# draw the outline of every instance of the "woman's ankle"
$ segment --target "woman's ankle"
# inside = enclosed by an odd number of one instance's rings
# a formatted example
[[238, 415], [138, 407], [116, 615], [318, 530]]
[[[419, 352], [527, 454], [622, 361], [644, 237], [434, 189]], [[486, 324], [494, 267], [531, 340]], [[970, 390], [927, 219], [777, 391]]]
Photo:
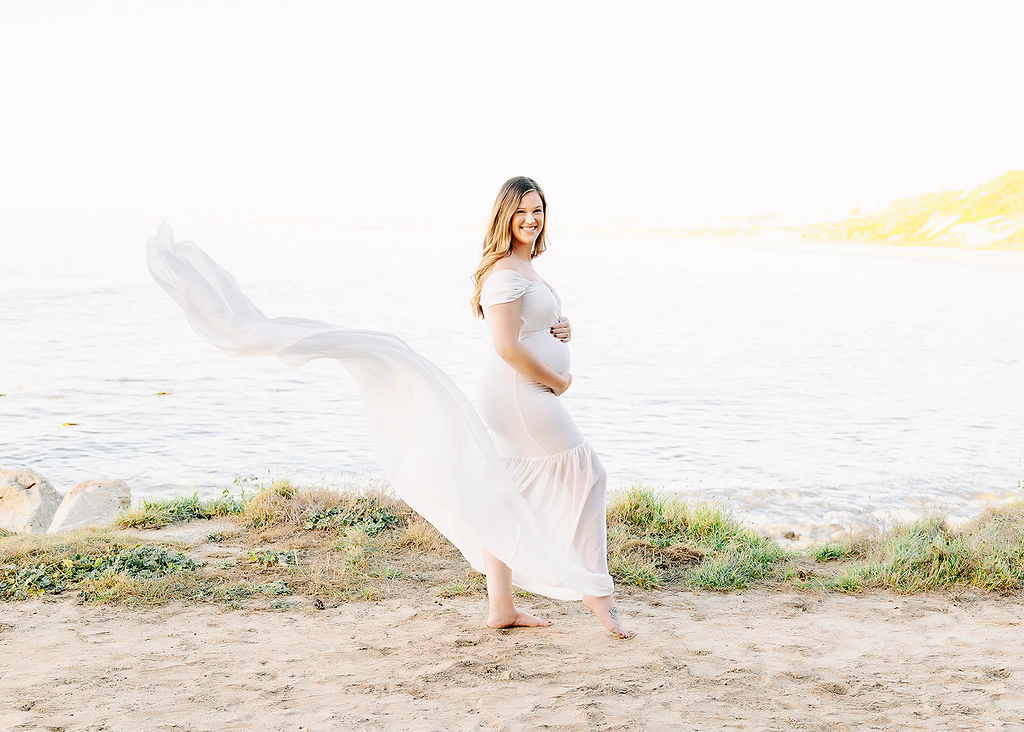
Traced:
[[488, 606], [488, 610], [490, 614], [501, 614], [512, 613], [515, 611], [514, 604], [511, 597], [507, 598], [500, 598], [497, 600], [491, 600], [489, 597]]

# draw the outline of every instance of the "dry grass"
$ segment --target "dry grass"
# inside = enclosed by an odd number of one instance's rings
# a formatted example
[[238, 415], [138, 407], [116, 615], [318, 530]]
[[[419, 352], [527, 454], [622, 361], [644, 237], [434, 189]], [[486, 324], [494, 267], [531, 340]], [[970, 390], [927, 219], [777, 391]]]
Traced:
[[417, 514], [413, 514], [402, 528], [397, 543], [398, 547], [435, 555], [453, 557], [457, 555], [457, 550], [435, 527]]
[[[151, 502], [144, 513], [126, 514], [128, 527], [159, 525], [161, 529], [92, 529], [56, 535], [0, 535], [0, 599], [19, 599], [47, 594], [73, 593], [83, 602], [154, 605], [173, 599], [278, 608], [299, 604], [316, 608], [357, 599], [378, 599], [394, 595], [428, 597], [486, 594], [486, 578], [471, 568], [447, 540], [403, 502], [387, 492], [337, 493], [318, 488], [297, 489], [287, 483], [276, 483], [233, 505], [238, 509], [215, 514], [198, 503]], [[608, 508], [609, 568], [620, 587], [730, 590], [754, 586], [854, 593], [866, 588], [884, 588], [900, 593], [970, 587], [1001, 593], [1024, 590], [1024, 502], [990, 509], [960, 530], [952, 530], [941, 517], [927, 517], [910, 524], [864, 532], [799, 553], [789, 552], [744, 526], [727, 511], [711, 504], [687, 505], [677, 497], [637, 485], [614, 497]], [[196, 523], [221, 515], [211, 532], [195, 532]], [[183, 516], [184, 523], [163, 523], [168, 514]], [[207, 518], [189, 518], [197, 506]]]

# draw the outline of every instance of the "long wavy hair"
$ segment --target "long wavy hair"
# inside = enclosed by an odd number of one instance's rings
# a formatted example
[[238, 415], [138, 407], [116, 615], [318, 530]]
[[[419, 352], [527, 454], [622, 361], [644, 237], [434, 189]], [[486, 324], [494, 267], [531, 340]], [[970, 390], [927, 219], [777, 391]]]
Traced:
[[545, 251], [547, 247], [546, 231], [547, 217], [547, 203], [542, 189], [533, 179], [523, 176], [509, 178], [502, 186], [493, 205], [489, 224], [483, 243], [481, 262], [473, 276], [474, 290], [471, 300], [471, 308], [477, 317], [484, 318], [484, 313], [480, 301], [483, 279], [498, 260], [511, 254], [513, 238], [511, 230], [512, 217], [520, 205], [522, 198], [531, 191], [536, 191], [541, 198], [544, 215], [544, 222], [534, 243], [530, 256], [531, 260]]

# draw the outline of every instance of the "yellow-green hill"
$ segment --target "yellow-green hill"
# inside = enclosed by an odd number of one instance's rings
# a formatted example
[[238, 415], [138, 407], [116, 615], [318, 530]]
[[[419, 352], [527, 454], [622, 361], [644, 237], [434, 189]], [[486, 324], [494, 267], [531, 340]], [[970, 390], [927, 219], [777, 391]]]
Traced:
[[955, 191], [927, 194], [900, 200], [879, 212], [853, 216], [843, 221], [802, 227], [801, 234], [806, 237], [852, 239], [901, 244], [917, 244], [1002, 249], [1024, 249], [1024, 171], [1010, 171], [994, 180], [968, 191]]

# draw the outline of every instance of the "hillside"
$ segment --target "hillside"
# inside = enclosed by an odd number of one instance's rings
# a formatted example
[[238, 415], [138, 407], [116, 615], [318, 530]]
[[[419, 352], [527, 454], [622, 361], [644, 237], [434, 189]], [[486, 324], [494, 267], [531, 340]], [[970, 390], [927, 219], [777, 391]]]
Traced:
[[705, 227], [676, 230], [676, 234], [684, 237], [747, 238], [782, 234], [809, 239], [851, 240], [898, 245], [916, 245], [1024, 251], [1024, 170], [1009, 172], [990, 182], [967, 191], [945, 191], [901, 199], [878, 211], [854, 214], [839, 221], [802, 222], [779, 215], [738, 215], [723, 217]]
[[863, 215], [855, 215], [839, 222], [803, 226], [801, 233], [806, 237], [816, 237], [865, 240], [892, 243], [923, 244], [979, 248], [1024, 249], [1024, 171], [1010, 171], [994, 180], [968, 191], [953, 191], [927, 194], [900, 200], [880, 211]]

